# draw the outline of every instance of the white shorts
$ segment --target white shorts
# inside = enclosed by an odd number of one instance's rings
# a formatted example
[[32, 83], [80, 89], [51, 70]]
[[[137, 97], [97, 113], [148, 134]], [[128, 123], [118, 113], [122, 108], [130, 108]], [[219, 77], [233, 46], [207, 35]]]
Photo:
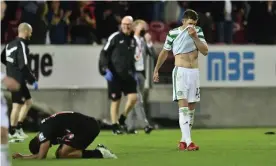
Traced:
[[1, 97], [1, 127], [9, 128], [9, 121], [7, 113], [7, 106], [6, 101], [4, 97]]
[[180, 67], [175, 67], [172, 73], [173, 87], [173, 101], [177, 101], [181, 99], [185, 99], [188, 100], [188, 103], [199, 102], [200, 100], [200, 86], [199, 73], [199, 69], [192, 69]]

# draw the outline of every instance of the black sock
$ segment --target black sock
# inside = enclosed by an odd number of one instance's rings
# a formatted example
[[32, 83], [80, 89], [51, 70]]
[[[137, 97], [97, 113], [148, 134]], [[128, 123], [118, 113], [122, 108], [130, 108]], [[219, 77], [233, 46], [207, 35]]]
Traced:
[[121, 125], [125, 125], [126, 115], [125, 117], [122, 113], [119, 119], [120, 126]]
[[103, 158], [103, 156], [101, 152], [99, 150], [95, 149], [96, 150], [83, 150], [82, 153], [82, 158]]
[[9, 131], [9, 132], [12, 136], [14, 134], [16, 130], [16, 126], [10, 126]]
[[15, 129], [19, 129], [23, 128], [23, 122], [18, 122], [17, 128]]

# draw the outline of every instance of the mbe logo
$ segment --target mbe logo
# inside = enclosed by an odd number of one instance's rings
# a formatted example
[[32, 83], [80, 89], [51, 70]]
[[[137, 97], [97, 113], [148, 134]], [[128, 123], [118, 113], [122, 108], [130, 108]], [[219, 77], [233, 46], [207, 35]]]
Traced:
[[255, 61], [255, 56], [253, 52], [243, 52], [241, 55], [240, 52], [210, 52], [207, 57], [207, 77], [208, 81], [253, 81], [255, 80], [255, 76], [254, 69], [255, 71], [255, 66], [254, 59]]

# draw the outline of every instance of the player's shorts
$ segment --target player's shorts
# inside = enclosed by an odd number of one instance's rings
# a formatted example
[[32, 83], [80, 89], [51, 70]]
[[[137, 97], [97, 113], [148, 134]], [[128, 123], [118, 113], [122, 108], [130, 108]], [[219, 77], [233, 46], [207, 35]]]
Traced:
[[188, 100], [188, 103], [199, 102], [200, 100], [200, 86], [199, 69], [191, 69], [187, 68], [179, 67], [176, 66], [173, 71], [172, 73], [173, 87], [173, 101], [177, 101], [181, 99], [184, 99]]
[[70, 133], [62, 138], [62, 142], [60, 147], [58, 148], [61, 148], [63, 143], [64, 144], [70, 146], [78, 150], [84, 150], [93, 142], [100, 132], [100, 127], [96, 119], [92, 118], [93, 117], [89, 117], [85, 119], [83, 119], [83, 123], [85, 127], [79, 128], [76, 131], [72, 131], [72, 133]]
[[8, 128], [9, 128], [9, 121], [7, 113], [7, 106], [5, 98], [1, 96], [1, 127]]
[[19, 91], [15, 92], [11, 92], [12, 96], [12, 103], [24, 104], [25, 101], [29, 99], [31, 99], [31, 95], [30, 94], [29, 89], [28, 89], [26, 84], [22, 83]]
[[135, 78], [131, 76], [127, 76], [126, 78], [122, 79], [120, 77], [114, 76], [113, 80], [112, 81], [108, 81], [108, 91], [109, 99], [115, 101], [120, 99], [122, 95], [123, 92], [125, 96], [126, 95], [133, 93], [137, 93], [137, 89], [136, 89], [137, 84]]

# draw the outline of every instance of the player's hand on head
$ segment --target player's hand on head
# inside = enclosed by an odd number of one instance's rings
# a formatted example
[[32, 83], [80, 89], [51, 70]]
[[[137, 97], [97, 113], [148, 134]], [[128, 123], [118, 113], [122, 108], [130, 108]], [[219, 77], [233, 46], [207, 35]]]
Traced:
[[193, 27], [188, 27], [188, 31], [189, 35], [193, 38], [197, 38], [198, 37], [197, 34], [196, 29]]
[[155, 82], [159, 82], [159, 73], [156, 71], [154, 71], [153, 78], [154, 83]]
[[14, 153], [12, 156], [13, 159], [16, 159], [23, 158], [23, 155], [19, 153]]

